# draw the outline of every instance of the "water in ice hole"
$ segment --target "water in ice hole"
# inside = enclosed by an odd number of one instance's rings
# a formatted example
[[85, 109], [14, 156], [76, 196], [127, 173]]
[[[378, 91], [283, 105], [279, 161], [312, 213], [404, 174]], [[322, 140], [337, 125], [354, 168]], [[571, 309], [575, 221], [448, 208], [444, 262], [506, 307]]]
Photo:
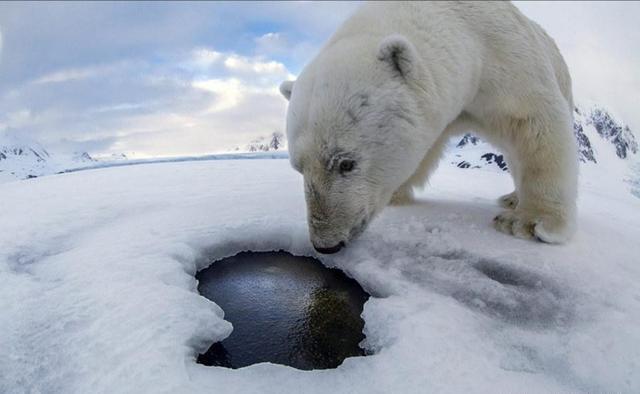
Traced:
[[217, 304], [225, 311], [225, 319], [233, 324], [233, 333], [222, 342], [214, 343], [207, 352], [198, 356], [198, 362], [205, 365], [238, 368], [261, 362], [268, 362], [287, 365], [303, 370], [334, 368], [340, 365], [346, 357], [364, 356], [364, 351], [359, 345], [364, 338], [363, 332], [364, 322], [360, 317], [364, 304], [369, 296], [355, 280], [349, 278], [340, 270], [328, 268], [312, 257], [300, 257], [281, 252], [245, 252], [217, 261], [197, 274], [199, 293]]

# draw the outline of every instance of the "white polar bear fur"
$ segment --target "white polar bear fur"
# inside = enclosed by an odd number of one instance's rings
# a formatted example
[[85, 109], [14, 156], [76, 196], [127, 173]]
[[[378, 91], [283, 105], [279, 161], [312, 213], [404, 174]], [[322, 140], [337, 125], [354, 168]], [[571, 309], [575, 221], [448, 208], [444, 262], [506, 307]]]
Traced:
[[[453, 135], [472, 130], [502, 151], [506, 157], [517, 190], [501, 199], [501, 204], [507, 209], [493, 220], [498, 231], [524, 238], [534, 238], [551, 243], [566, 242], [575, 230], [577, 179], [577, 155], [572, 126], [573, 104], [569, 71], [553, 40], [535, 23], [520, 13], [512, 4], [503, 2], [406, 2], [376, 3], [361, 6], [339, 29], [295, 81], [283, 82], [281, 91], [290, 101], [287, 118], [287, 131], [292, 165], [304, 175], [311, 240], [316, 247], [327, 248], [352, 239], [364, 229], [371, 218], [389, 203], [408, 203], [413, 199], [413, 188], [423, 186], [439, 161], [445, 144]], [[342, 161], [355, 163], [354, 169], [348, 172], [340, 170]]]

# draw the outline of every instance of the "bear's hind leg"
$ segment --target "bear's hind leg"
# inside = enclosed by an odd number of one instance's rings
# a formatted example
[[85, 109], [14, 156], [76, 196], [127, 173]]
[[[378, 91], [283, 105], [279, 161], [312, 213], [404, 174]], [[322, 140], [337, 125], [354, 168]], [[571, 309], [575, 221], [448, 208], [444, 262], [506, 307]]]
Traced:
[[575, 141], [573, 135], [570, 115], [562, 112], [555, 121], [549, 116], [530, 117], [526, 119], [516, 119], [509, 121], [509, 127], [512, 131], [512, 148], [518, 167], [518, 179], [516, 179], [518, 203], [514, 210], [508, 210], [498, 215], [494, 220], [495, 226], [499, 231], [522, 238], [535, 238], [546, 243], [561, 243], [567, 241], [575, 230], [577, 175], [577, 162]]

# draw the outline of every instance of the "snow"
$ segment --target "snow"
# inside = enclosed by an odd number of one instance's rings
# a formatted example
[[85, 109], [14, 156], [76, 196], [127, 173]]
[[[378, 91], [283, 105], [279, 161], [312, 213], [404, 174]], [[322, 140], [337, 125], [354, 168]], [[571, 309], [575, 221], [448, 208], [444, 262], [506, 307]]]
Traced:
[[374, 296], [364, 305], [365, 345], [374, 355], [348, 359], [334, 370], [307, 371], [266, 363], [235, 370], [197, 365], [194, 357], [233, 330], [218, 306], [197, 294], [194, 274], [210, 261], [246, 250], [265, 251], [284, 249], [295, 254], [316, 256], [308, 240], [302, 182], [286, 160], [230, 160], [161, 163], [83, 171], [0, 184], [0, 350], [0, 393], [35, 392], [171, 392], [277, 393], [300, 392], [368, 393], [477, 392], [640, 392], [640, 244], [640, 200], [629, 193], [629, 184], [606, 177], [604, 167], [588, 167], [581, 177], [579, 231], [569, 245], [555, 246], [516, 239], [494, 231], [490, 221], [500, 210], [494, 199], [512, 190], [509, 174], [485, 169], [460, 169], [443, 164], [414, 206], [388, 207], [361, 238], [336, 255], [318, 256], [325, 265], [343, 269]]

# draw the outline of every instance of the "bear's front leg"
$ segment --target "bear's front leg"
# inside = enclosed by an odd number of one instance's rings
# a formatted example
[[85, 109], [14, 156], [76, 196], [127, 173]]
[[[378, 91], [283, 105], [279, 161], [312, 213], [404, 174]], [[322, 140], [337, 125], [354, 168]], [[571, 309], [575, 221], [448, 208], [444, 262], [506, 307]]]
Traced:
[[414, 201], [414, 196], [413, 187], [409, 184], [404, 184], [394, 192], [390, 201], [389, 205], [397, 206], [408, 205], [412, 204]]
[[518, 202], [518, 197], [516, 191], [515, 191], [508, 194], [501, 196], [498, 200], [499, 205], [504, 208], [513, 209], [517, 208]]
[[[519, 175], [516, 181], [518, 193], [515, 209], [505, 211], [494, 218], [496, 230], [522, 238], [534, 238], [547, 243], [562, 243], [567, 241], [575, 230], [577, 175], [577, 162], [575, 142], [571, 128], [570, 115], [549, 124], [549, 119], [544, 117], [513, 121], [509, 123], [518, 127], [514, 131], [513, 146], [519, 169]], [[508, 204], [515, 201], [508, 195], [503, 201]]]

